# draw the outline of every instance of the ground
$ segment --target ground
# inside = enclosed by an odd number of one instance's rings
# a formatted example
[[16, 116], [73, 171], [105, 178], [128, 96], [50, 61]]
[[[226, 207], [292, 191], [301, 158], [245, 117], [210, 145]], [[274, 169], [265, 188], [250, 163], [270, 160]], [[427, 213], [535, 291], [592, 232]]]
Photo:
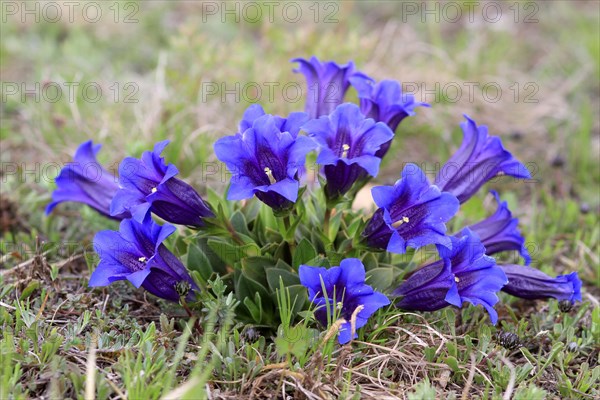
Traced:
[[[99, 18], [86, 4], [75, 2], [71, 19], [65, 4], [60, 15], [45, 3], [2, 2], [0, 65], [2, 69], [0, 243], [1, 398], [90, 398], [179, 398], [190, 387], [193, 398], [398, 398], [419, 399], [442, 398], [588, 399], [600, 397], [600, 224], [600, 81], [600, 2], [458, 3], [463, 13], [438, 2], [321, 2], [275, 3], [272, 21], [264, 7], [260, 21], [244, 3], [198, 2], [101, 2]], [[178, 305], [168, 304], [122, 283], [98, 290], [86, 287], [95, 262], [90, 240], [108, 223], [92, 211], [75, 206], [61, 207], [51, 218], [44, 215], [58, 167], [69, 160], [78, 143], [91, 138], [104, 145], [99, 158], [113, 171], [125, 155], [138, 155], [159, 140], [171, 139], [166, 156], [201, 193], [207, 185], [222, 193], [227, 179], [211, 150], [214, 139], [234, 132], [245, 107], [258, 101], [271, 113], [284, 114], [304, 107], [294, 89], [303, 84], [289, 59], [313, 55], [342, 62], [353, 60], [361, 70], [378, 79], [396, 79], [432, 107], [403, 122], [376, 183], [393, 183], [405, 162], [416, 162], [431, 174], [459, 145], [462, 113], [487, 126], [534, 174], [526, 184], [504, 179], [487, 186], [499, 190], [521, 222], [536, 267], [551, 275], [577, 271], [584, 283], [583, 300], [570, 310], [560, 310], [556, 301], [523, 301], [501, 294], [500, 322], [493, 327], [481, 309], [473, 307], [418, 314], [391, 309], [383, 310], [353, 345], [340, 347], [327, 342], [314, 348], [282, 349], [273, 338], [245, 325], [233, 324], [227, 298], [216, 289], [196, 325]], [[484, 190], [464, 210], [471, 216], [484, 216], [494, 209]], [[518, 335], [521, 347], [510, 346], [509, 332]]]

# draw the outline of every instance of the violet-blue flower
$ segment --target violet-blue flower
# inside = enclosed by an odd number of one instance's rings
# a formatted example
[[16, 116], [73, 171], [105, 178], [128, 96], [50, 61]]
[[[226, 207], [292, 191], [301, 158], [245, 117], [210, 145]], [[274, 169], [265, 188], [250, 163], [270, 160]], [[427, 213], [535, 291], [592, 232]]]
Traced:
[[90, 287], [105, 286], [117, 280], [128, 280], [137, 288], [141, 287], [156, 296], [173, 301], [179, 301], [180, 295], [178, 288], [182, 283], [191, 289], [187, 296], [188, 300], [194, 299], [193, 292], [199, 289], [179, 259], [167, 249], [163, 243], [165, 239], [175, 231], [175, 227], [167, 224], [161, 226], [152, 221], [151, 216], [147, 215], [146, 219], [141, 223], [133, 219], [126, 219], [121, 222], [119, 231], [106, 230], [98, 232], [94, 239], [94, 249], [100, 258], [100, 262], [91, 276], [89, 283]]
[[555, 298], [559, 300], [567, 300], [573, 302], [582, 300], [581, 293], [581, 289], [582, 283], [578, 276], [577, 272], [564, 275], [560, 275], [555, 278], [549, 276], [541, 271], [529, 266], [509, 264], [500, 266], [508, 278], [508, 282], [501, 290], [505, 292], [517, 297], [528, 299], [540, 299]]
[[387, 125], [369, 118], [365, 118], [357, 105], [350, 103], [344, 103], [336, 108], [333, 113], [309, 121], [302, 127], [319, 145], [320, 151], [316, 162], [323, 166], [324, 174], [327, 181], [325, 189], [328, 198], [333, 199], [340, 197], [350, 190], [355, 182], [360, 178], [377, 175], [381, 159], [375, 155], [382, 145], [392, 139], [394, 134]]
[[251, 106], [246, 112], [240, 124], [240, 133], [219, 139], [214, 146], [215, 153], [218, 159], [224, 163], [233, 175], [227, 197], [229, 201], [249, 198], [255, 195], [263, 202], [271, 207], [277, 212], [283, 212], [291, 208], [297, 199], [299, 188], [297, 175], [298, 169], [304, 165], [307, 153], [313, 150], [317, 145], [310, 138], [298, 135], [301, 126], [309, 117], [304, 113], [292, 113], [287, 119], [266, 114], [256, 106]]
[[125, 158], [119, 166], [119, 178], [120, 188], [114, 196], [111, 206], [111, 216], [129, 211], [138, 222], [143, 221], [150, 212], [171, 223], [199, 227], [204, 225], [203, 219], [215, 216], [210, 208], [191, 185], [175, 177], [179, 172], [173, 164], [165, 164], [164, 158], [159, 156], [170, 141], [163, 141], [155, 144], [153, 151], [145, 151], [140, 159], [129, 157]]
[[518, 219], [513, 217], [506, 201], [501, 201], [497, 191], [491, 191], [496, 200], [498, 207], [495, 213], [491, 216], [475, 224], [468, 227], [476, 233], [477, 233], [486, 249], [486, 254], [491, 255], [505, 251], [518, 251], [525, 261], [525, 265], [530, 265], [531, 258], [525, 244], [525, 240], [518, 228]]
[[486, 182], [499, 175], [507, 175], [519, 178], [528, 179], [532, 177], [526, 167], [520, 162], [508, 151], [503, 146], [500, 138], [495, 136], [489, 136], [487, 126], [483, 125], [478, 127], [474, 121], [465, 114], [466, 121], [460, 124], [463, 131], [463, 141], [459, 149], [446, 163], [439, 172], [434, 182], [442, 190], [454, 194], [462, 204], [475, 194]]
[[330, 114], [338, 105], [342, 104], [345, 95], [350, 85], [349, 78], [354, 72], [355, 68], [353, 62], [342, 65], [336, 63], [332, 61], [324, 62], [319, 61], [317, 57], [313, 56], [308, 60], [301, 58], [292, 59], [292, 62], [299, 62], [299, 67], [293, 72], [300, 72], [305, 76], [307, 83], [307, 93], [305, 109], [311, 119]]
[[437, 244], [451, 248], [451, 239], [445, 234], [446, 227], [445, 223], [455, 215], [459, 207], [459, 202], [452, 194], [443, 192], [436, 186], [430, 184], [427, 178], [420, 168], [414, 164], [407, 164], [402, 172], [401, 178], [392, 186], [382, 186], [374, 187], [371, 192], [375, 203], [379, 208], [369, 221], [362, 234], [366, 243], [371, 247], [401, 254], [406, 252], [407, 247], [418, 248], [431, 244]]
[[[380, 308], [390, 304], [389, 300], [384, 294], [374, 291], [372, 287], [365, 283], [365, 270], [361, 260], [354, 258], [349, 258], [341, 261], [340, 265], [328, 268], [300, 265], [299, 270], [300, 281], [308, 290], [309, 298], [316, 306], [315, 315], [318, 321], [324, 326], [328, 326], [328, 313], [330, 320], [334, 314], [347, 321], [341, 325], [338, 339], [341, 344], [345, 344], [351, 340], [351, 322], [353, 314], [356, 313], [356, 322], [355, 329], [363, 327], [371, 316]], [[334, 309], [339, 310], [337, 314]], [[357, 337], [355, 332], [353, 338]]]
[[475, 233], [466, 228], [457, 237], [453, 237], [451, 251], [439, 245], [441, 260], [436, 261], [418, 270], [405, 281], [393, 293], [402, 297], [397, 304], [398, 307], [409, 310], [432, 311], [451, 305], [459, 307], [465, 302], [483, 306], [487, 311], [493, 324], [497, 322], [498, 315], [493, 306], [499, 301], [497, 294], [508, 281], [502, 269], [497, 266], [494, 258], [485, 255], [485, 248]]
[[[359, 72], [350, 77], [350, 83], [357, 90], [360, 101], [360, 107], [361, 111], [366, 117], [371, 118], [378, 122], [382, 122], [388, 125], [394, 133], [401, 121], [406, 117], [415, 115], [414, 108], [420, 106], [431, 107], [426, 103], [416, 102], [414, 96], [409, 93], [403, 93], [401, 86], [397, 81], [389, 80], [383, 80], [377, 83], [365, 74]], [[383, 158], [389, 149], [392, 142], [391, 140], [382, 145], [375, 155], [380, 158]]]
[[114, 176], [97, 161], [96, 156], [101, 147], [100, 143], [95, 145], [91, 140], [81, 143], [76, 151], [73, 162], [68, 163], [60, 172], [55, 179], [57, 187], [52, 194], [52, 202], [46, 206], [46, 214], [50, 213], [61, 202], [76, 202], [83, 203], [93, 208], [104, 216], [118, 220], [130, 217], [127, 211], [111, 215], [110, 210], [110, 204], [119, 187]]

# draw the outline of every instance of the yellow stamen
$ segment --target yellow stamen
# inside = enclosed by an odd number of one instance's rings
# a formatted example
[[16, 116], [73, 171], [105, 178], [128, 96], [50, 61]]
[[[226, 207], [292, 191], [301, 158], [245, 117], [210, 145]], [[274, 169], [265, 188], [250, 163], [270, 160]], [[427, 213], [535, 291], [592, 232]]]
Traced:
[[157, 188], [155, 187], [151, 189], [151, 192], [154, 193], [157, 191]]
[[349, 149], [350, 151], [350, 146], [347, 144], [343, 144], [342, 146], [343, 152], [341, 156], [343, 158], [347, 158], [348, 154]]
[[338, 310], [341, 310], [343, 307], [343, 302], [339, 301], [341, 302], [337, 302], [337, 306], [336, 304]]
[[401, 219], [392, 224], [392, 227], [397, 228], [401, 226], [402, 224], [407, 223], [410, 221], [408, 217], [404, 216]]
[[267, 176], [269, 180], [270, 184], [274, 184], [277, 182], [272, 173], [271, 169], [265, 166], [264, 171]]
[[140, 257], [139, 256], [138, 261], [142, 262], [146, 262], [147, 260], [147, 258], [145, 257]]
[[459, 277], [455, 276], [454, 279], [456, 283], [459, 283], [460, 281]]

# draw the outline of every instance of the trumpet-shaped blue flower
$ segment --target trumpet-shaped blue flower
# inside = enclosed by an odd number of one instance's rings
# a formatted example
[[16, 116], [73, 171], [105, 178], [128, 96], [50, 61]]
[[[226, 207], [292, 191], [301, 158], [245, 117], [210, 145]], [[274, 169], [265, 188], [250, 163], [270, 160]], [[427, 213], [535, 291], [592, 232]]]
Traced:
[[120, 189], [116, 192], [111, 205], [111, 215], [117, 215], [124, 212], [130, 212], [135, 219], [139, 222], [143, 221], [150, 212], [171, 223], [200, 227], [204, 225], [203, 218], [215, 216], [210, 208], [199, 195], [193, 187], [175, 177], [179, 172], [173, 164], [165, 164], [164, 158], [159, 156], [170, 141], [163, 141], [155, 144], [153, 151], [145, 151], [140, 159], [129, 157], [125, 158], [119, 166], [119, 177]]
[[305, 109], [311, 119], [330, 114], [338, 105], [342, 104], [345, 95], [350, 85], [349, 78], [355, 71], [354, 63], [350, 62], [344, 66], [331, 61], [325, 62], [321, 62], [314, 56], [308, 60], [301, 58], [292, 59], [292, 62], [299, 62], [299, 67], [293, 72], [300, 72], [305, 76], [307, 83], [307, 95]]
[[[351, 85], [357, 90], [360, 101], [360, 107], [361, 111], [366, 117], [371, 118], [378, 122], [382, 122], [388, 125], [394, 133], [401, 121], [406, 117], [415, 115], [415, 107], [421, 106], [430, 107], [427, 103], [416, 102], [412, 94], [403, 93], [401, 86], [397, 81], [389, 80], [384, 80], [377, 83], [371, 78], [362, 73], [356, 73], [350, 77]], [[389, 149], [392, 142], [391, 140], [382, 145], [375, 155], [380, 158], [383, 158]]]
[[62, 168], [55, 180], [57, 188], [52, 194], [52, 201], [46, 208], [47, 215], [61, 202], [77, 202], [86, 204], [105, 216], [116, 219], [121, 219], [131, 217], [127, 211], [111, 215], [110, 206], [112, 200], [119, 187], [114, 176], [107, 171], [95, 158], [101, 147], [100, 143], [95, 146], [91, 140], [81, 144], [76, 151], [73, 161]]
[[366, 242], [370, 247], [377, 248], [400, 254], [406, 252], [407, 247], [418, 248], [431, 244], [437, 244], [451, 248], [451, 238], [445, 235], [446, 227], [445, 223], [455, 215], [459, 207], [459, 201], [451, 193], [442, 193], [437, 186], [431, 185], [425, 175], [418, 166], [408, 163], [402, 172], [401, 178], [392, 186], [380, 186], [372, 188], [372, 194], [374, 201], [379, 208], [370, 220], [362, 234]]
[[301, 283], [308, 289], [310, 299], [317, 307], [315, 313], [317, 320], [325, 327], [328, 323], [328, 313], [330, 321], [334, 314], [347, 321], [341, 325], [338, 339], [340, 343], [344, 344], [357, 337], [356, 332], [352, 338], [351, 325], [352, 316], [356, 313], [356, 329], [363, 327], [371, 316], [380, 308], [390, 304], [389, 300], [384, 294], [374, 291], [372, 287], [365, 283], [365, 270], [361, 260], [354, 258], [349, 258], [341, 261], [340, 266], [335, 266], [328, 269], [304, 265], [299, 266], [299, 275]]
[[459, 149], [446, 163], [439, 172], [434, 183], [442, 190], [450, 192], [456, 196], [462, 204], [475, 194], [487, 181], [499, 175], [507, 175], [519, 178], [528, 179], [532, 177], [526, 167], [514, 157], [503, 146], [500, 138], [495, 136], [489, 136], [487, 126], [482, 125], [478, 127], [474, 121], [465, 115], [466, 121], [460, 124], [464, 134], [463, 141]]
[[518, 228], [518, 218], [512, 218], [512, 214], [506, 201], [501, 201], [497, 191], [491, 191], [496, 200], [498, 207], [495, 213], [491, 216], [473, 225], [468, 227], [476, 233], [477, 233], [486, 249], [486, 254], [491, 255], [505, 251], [519, 251], [524, 260], [526, 265], [530, 264], [531, 258], [525, 244], [525, 240]]
[[218, 159], [224, 163], [233, 175], [229, 191], [227, 196], [228, 200], [240, 200], [255, 196], [278, 212], [290, 209], [297, 199], [299, 187], [297, 176], [298, 169], [304, 165], [307, 153], [317, 146], [310, 138], [298, 135], [301, 126], [309, 117], [304, 113], [293, 113], [287, 119], [264, 114], [258, 107], [250, 107], [246, 112], [240, 126], [241, 133], [219, 139], [214, 146], [215, 153]]
[[496, 264], [494, 258], [485, 255], [485, 248], [475, 233], [466, 228], [456, 237], [452, 237], [452, 250], [439, 246], [441, 259], [420, 269], [412, 275], [394, 291], [395, 295], [403, 296], [396, 305], [401, 308], [410, 310], [433, 311], [452, 305], [459, 307], [465, 302], [483, 306], [488, 312], [493, 325], [497, 322], [498, 315], [494, 308], [499, 299], [497, 293], [507, 282], [506, 274]]
[[[288, 132], [293, 138], [297, 138], [303, 124], [308, 121], [308, 117], [306, 113], [302, 112], [292, 112], [286, 118], [279, 116], [272, 116], [275, 126], [282, 132]], [[257, 104], [253, 104], [248, 107], [244, 113], [242, 119], [239, 124], [239, 132], [240, 134], [253, 127], [254, 122], [261, 117], [267, 115], [261, 105]]]
[[351, 103], [346, 103], [337, 107], [333, 113], [307, 122], [302, 128], [319, 144], [320, 152], [317, 159], [317, 163], [324, 166], [324, 173], [327, 183], [325, 190], [328, 198], [336, 198], [346, 193], [359, 178], [377, 175], [381, 159], [375, 155], [382, 145], [392, 139], [394, 134], [386, 124], [380, 122], [376, 123], [373, 119], [367, 119], [362, 115], [358, 106]]
[[165, 225], [161, 226], [153, 222], [149, 214], [142, 223], [132, 219], [126, 219], [121, 222], [119, 231], [106, 230], [97, 233], [94, 239], [94, 249], [100, 258], [100, 262], [90, 278], [89, 287], [105, 286], [117, 280], [128, 280], [137, 288], [142, 287], [154, 295], [172, 301], [178, 301], [180, 297], [178, 286], [183, 283], [192, 290], [187, 294], [189, 300], [193, 299], [193, 291], [199, 290], [180, 260], [167, 249], [162, 242], [175, 231], [175, 227], [171, 225]]
[[509, 264], [500, 266], [508, 278], [508, 283], [501, 289], [505, 292], [517, 297], [528, 299], [540, 299], [555, 298], [559, 300], [567, 300], [573, 302], [582, 300], [581, 293], [581, 289], [582, 283], [576, 272], [565, 275], [560, 275], [554, 278], [534, 268], [527, 266]]

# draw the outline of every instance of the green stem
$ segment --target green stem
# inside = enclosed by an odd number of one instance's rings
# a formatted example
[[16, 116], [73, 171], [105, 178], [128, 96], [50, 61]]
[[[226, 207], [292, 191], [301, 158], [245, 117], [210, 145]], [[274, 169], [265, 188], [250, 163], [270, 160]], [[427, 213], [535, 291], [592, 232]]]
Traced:
[[327, 237], [329, 236], [329, 226], [332, 210], [332, 208], [327, 207], [325, 211], [324, 220], [324, 225], [323, 223], [324, 228], [324, 232]]
[[233, 226], [229, 220], [226, 220], [225, 222], [225, 226], [227, 230], [232, 236], [232, 237], [236, 243], [240, 245], [244, 245], [245, 244], [243, 240], [241, 239]]
[[[290, 214], [288, 214], [282, 218], [284, 226], [286, 233], [285, 231], [286, 237], [288, 232], [291, 228]], [[290, 250], [293, 252], [295, 248], [295, 236], [293, 232], [291, 236], [291, 237], [287, 240], [290, 247]]]

